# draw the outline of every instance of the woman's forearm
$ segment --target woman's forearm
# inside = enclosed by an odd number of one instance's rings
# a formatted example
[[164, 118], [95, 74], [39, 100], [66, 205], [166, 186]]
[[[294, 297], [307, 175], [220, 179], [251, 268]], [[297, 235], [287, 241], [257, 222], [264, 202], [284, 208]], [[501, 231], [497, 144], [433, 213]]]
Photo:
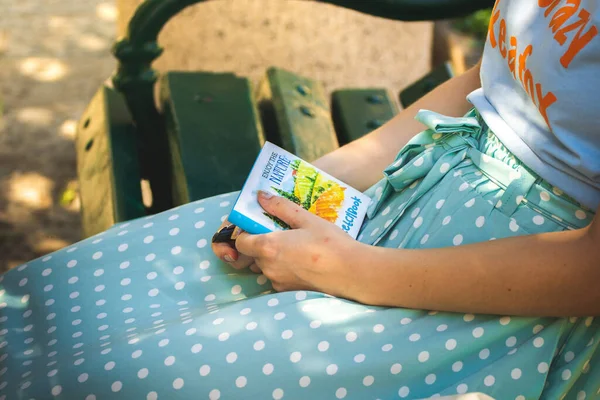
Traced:
[[381, 173], [393, 160], [400, 149], [414, 136], [425, 128], [422, 124], [414, 119], [419, 109], [429, 109], [450, 116], [462, 116], [472, 107], [466, 98], [469, 93], [480, 87], [479, 65], [452, 79], [437, 88], [400, 113], [386, 124], [360, 139], [346, 145], [313, 162], [313, 164], [359, 190], [365, 190], [381, 178]]
[[507, 315], [552, 316], [583, 316], [600, 315], [600, 224], [597, 220], [591, 226], [580, 230], [530, 235], [449, 248], [413, 250], [364, 247], [356, 258], [363, 260], [354, 264], [348, 277], [351, 281], [348, 297], [367, 304], [445, 311]]

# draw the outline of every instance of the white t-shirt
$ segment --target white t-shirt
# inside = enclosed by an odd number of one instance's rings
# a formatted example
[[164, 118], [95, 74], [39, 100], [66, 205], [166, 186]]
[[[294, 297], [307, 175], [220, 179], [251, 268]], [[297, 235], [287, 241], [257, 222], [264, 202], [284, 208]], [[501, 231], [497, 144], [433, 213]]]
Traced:
[[600, 203], [600, 36], [599, 32], [600, 0], [497, 0], [492, 15], [481, 67], [482, 88], [470, 94], [468, 98], [479, 111], [490, 128], [513, 154], [544, 179], [565, 192], [584, 205], [595, 210]]

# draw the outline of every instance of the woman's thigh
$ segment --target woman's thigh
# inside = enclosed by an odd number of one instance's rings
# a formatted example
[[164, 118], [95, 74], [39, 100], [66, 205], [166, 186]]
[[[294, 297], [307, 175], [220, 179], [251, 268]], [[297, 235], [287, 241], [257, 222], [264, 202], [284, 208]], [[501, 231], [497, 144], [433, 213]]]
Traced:
[[[478, 390], [494, 393], [494, 389], [509, 385], [512, 397], [535, 391], [537, 385], [514, 383], [510, 372], [517, 367], [528, 374], [542, 362], [550, 363], [561, 324], [555, 321], [505, 318], [370, 307], [312, 292], [272, 293], [266, 277], [246, 271], [236, 271], [212, 256], [209, 239], [229, 211], [235, 193], [180, 207], [153, 217], [133, 221], [14, 270], [2, 277], [1, 355], [0, 396], [15, 397], [86, 399], [117, 398], [270, 398], [388, 398], [394, 396], [411, 398]], [[536, 348], [536, 357], [507, 355], [515, 347], [524, 355]], [[547, 345], [538, 349], [533, 342], [540, 336]]]
[[[247, 271], [237, 271], [215, 257], [211, 250], [210, 239], [229, 211], [237, 193], [231, 193], [186, 205], [154, 216], [125, 223], [57, 252], [16, 268], [0, 278], [0, 395], [41, 398], [63, 391], [63, 398], [73, 398], [97, 387], [102, 394], [100, 381], [123, 376], [141, 360], [131, 355], [138, 349], [144, 351], [145, 357], [165, 355], [182, 340], [174, 334], [179, 328], [188, 332], [191, 327], [204, 324], [209, 315], [228, 305], [270, 291], [270, 284], [264, 276]], [[127, 385], [123, 382], [123, 393], [127, 393]], [[189, 347], [185, 352], [194, 355]]]

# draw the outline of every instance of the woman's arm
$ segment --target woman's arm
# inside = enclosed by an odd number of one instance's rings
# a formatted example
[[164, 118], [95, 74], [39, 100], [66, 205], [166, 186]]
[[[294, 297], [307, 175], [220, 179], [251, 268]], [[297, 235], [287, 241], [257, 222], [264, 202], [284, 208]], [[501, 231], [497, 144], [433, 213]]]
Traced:
[[442, 311], [508, 315], [549, 316], [600, 316], [600, 221], [598, 215], [588, 227], [578, 230], [522, 236], [448, 248], [411, 250], [382, 248], [365, 245], [352, 239], [338, 227], [300, 207], [289, 200], [261, 192], [257, 198], [264, 210], [288, 223], [294, 229], [258, 235], [242, 233], [236, 241], [239, 251], [254, 258], [255, 263], [270, 280], [277, 291], [294, 290], [315, 290], [367, 304]]
[[352, 259], [360, 261], [353, 263], [353, 270], [345, 276], [351, 282], [341, 286], [347, 289], [342, 295], [367, 304], [447, 311], [508, 315], [553, 316], [600, 316], [600, 222], [597, 216], [591, 225], [580, 230], [530, 235], [456, 247], [420, 250], [391, 249], [363, 246]]
[[399, 150], [414, 136], [426, 127], [414, 119], [419, 109], [430, 109], [445, 115], [461, 117], [473, 107], [465, 98], [471, 92], [481, 86], [479, 75], [479, 64], [463, 74], [444, 83], [403, 111], [386, 124], [360, 139], [352, 142], [328, 154], [313, 162], [314, 165], [352, 186], [363, 191], [375, 183], [382, 177], [381, 173], [394, 159]]

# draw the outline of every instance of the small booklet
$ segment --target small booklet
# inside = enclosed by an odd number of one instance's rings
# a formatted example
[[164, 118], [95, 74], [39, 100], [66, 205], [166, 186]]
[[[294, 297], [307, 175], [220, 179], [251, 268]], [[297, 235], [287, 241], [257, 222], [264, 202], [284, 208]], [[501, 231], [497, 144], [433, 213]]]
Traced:
[[364, 219], [371, 200], [368, 196], [320, 170], [285, 150], [267, 141], [258, 157], [228, 218], [231, 223], [250, 234], [259, 234], [290, 228], [285, 222], [265, 212], [258, 202], [257, 197], [258, 191], [262, 190], [288, 199], [314, 214], [337, 225], [355, 239]]

